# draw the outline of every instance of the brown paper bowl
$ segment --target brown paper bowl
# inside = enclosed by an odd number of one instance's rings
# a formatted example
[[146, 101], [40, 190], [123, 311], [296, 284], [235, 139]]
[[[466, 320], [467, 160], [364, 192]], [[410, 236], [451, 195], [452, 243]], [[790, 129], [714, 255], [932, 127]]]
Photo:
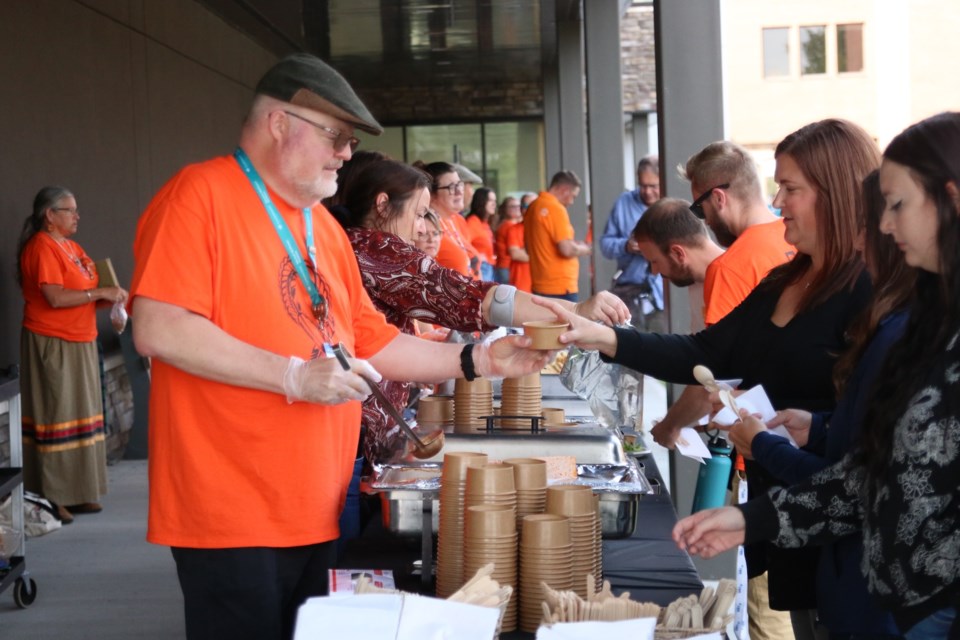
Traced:
[[551, 514], [526, 515], [523, 519], [521, 537], [521, 546], [537, 548], [551, 548], [569, 545], [571, 541], [570, 537], [569, 522], [565, 517]]
[[531, 337], [533, 342], [532, 348], [540, 350], [554, 350], [566, 348], [566, 345], [559, 342], [559, 336], [569, 329], [569, 323], [564, 323], [549, 321], [532, 321], [523, 323], [524, 334]]
[[546, 497], [546, 509], [548, 513], [566, 516], [590, 515], [595, 513], [596, 507], [592, 491], [589, 487], [582, 485], [555, 485], [547, 488]]

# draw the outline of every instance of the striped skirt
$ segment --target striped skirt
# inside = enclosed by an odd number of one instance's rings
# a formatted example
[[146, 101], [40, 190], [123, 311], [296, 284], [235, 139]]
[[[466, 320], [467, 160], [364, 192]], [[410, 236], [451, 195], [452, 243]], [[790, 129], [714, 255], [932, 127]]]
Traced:
[[107, 490], [104, 422], [96, 342], [80, 343], [39, 335], [25, 329], [21, 333], [21, 382], [24, 467], [24, 485], [27, 490], [35, 492], [58, 504], [71, 505], [98, 501]]

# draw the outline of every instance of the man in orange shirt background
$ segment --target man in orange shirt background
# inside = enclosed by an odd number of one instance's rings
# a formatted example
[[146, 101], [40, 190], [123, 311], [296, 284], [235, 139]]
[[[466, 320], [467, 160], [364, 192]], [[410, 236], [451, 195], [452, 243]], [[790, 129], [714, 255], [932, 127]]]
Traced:
[[548, 191], [542, 192], [530, 205], [524, 216], [524, 240], [529, 258], [533, 294], [578, 302], [579, 257], [591, 254], [591, 246], [574, 239], [574, 231], [566, 208], [572, 204], [580, 193], [582, 183], [573, 171], [561, 170], [552, 177]]

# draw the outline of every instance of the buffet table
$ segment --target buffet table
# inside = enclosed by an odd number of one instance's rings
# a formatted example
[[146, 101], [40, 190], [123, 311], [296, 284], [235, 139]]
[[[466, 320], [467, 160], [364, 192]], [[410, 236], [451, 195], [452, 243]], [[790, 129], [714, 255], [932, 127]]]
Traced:
[[[678, 598], [700, 592], [702, 583], [688, 554], [677, 548], [670, 535], [677, 517], [668, 493], [662, 488], [658, 494], [644, 496], [639, 504], [636, 530], [630, 538], [603, 541], [603, 562], [604, 578], [609, 580], [615, 592], [629, 591], [633, 600], [652, 602], [664, 606]], [[387, 569], [392, 570], [398, 589], [432, 595], [431, 587], [425, 587], [420, 574], [421, 542], [419, 537], [398, 536], [383, 528], [380, 513], [375, 513], [360, 537], [346, 544], [338, 563], [341, 568], [366, 569]], [[663, 487], [663, 481], [651, 455], [641, 459], [645, 473], [655, 486]], [[505, 639], [531, 639], [532, 634], [515, 632], [501, 635]], [[375, 497], [367, 503], [377, 505]]]

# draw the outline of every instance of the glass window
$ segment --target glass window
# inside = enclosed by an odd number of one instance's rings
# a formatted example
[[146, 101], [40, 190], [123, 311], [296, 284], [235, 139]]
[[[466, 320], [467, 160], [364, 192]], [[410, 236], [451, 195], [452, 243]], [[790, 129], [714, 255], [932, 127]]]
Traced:
[[863, 70], [863, 24], [846, 24], [837, 26], [838, 73], [850, 72], [859, 72]]
[[544, 168], [543, 163], [542, 126], [541, 122], [505, 122], [485, 124], [486, 174], [486, 185], [495, 190], [500, 201], [507, 195], [528, 191], [538, 192], [542, 188]]
[[788, 76], [790, 72], [789, 67], [789, 28], [763, 28], [764, 77]]
[[826, 30], [825, 26], [808, 26], [800, 28], [801, 70], [801, 74], [826, 74], [826, 55], [825, 36]]
[[481, 166], [481, 128], [479, 124], [466, 124], [462, 125], [423, 125], [407, 127], [407, 162], [419, 160], [429, 164], [436, 161], [459, 162], [469, 167]]
[[387, 127], [381, 137], [364, 136], [361, 148], [384, 152], [392, 158], [410, 163], [419, 160], [428, 163], [436, 161], [459, 162], [483, 178], [485, 185], [495, 190], [499, 200], [506, 196], [528, 191], [537, 192], [544, 186], [545, 159], [543, 126], [541, 121], [522, 121], [479, 124], [431, 125]]

